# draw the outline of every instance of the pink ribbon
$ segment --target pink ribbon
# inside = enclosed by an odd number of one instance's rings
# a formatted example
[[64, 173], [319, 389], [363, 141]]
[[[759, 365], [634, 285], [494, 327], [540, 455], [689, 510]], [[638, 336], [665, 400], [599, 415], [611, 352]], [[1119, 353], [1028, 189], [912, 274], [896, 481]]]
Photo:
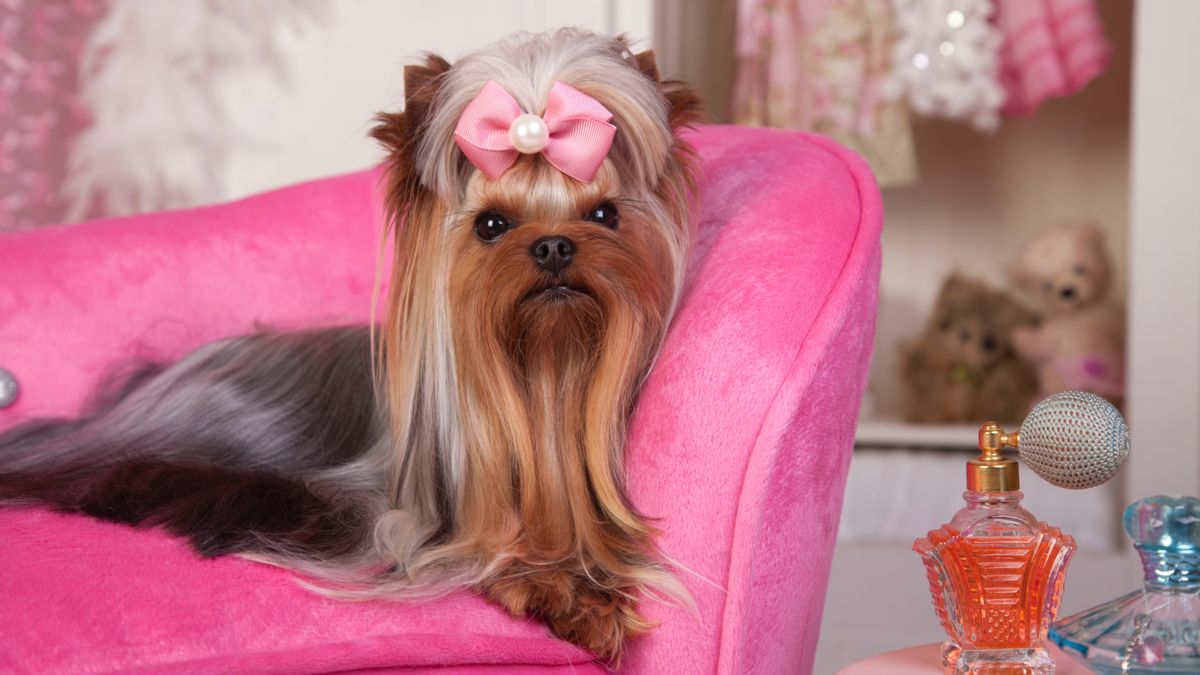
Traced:
[[[562, 82], [556, 82], [551, 89], [544, 112], [541, 117], [549, 133], [544, 145], [535, 149], [526, 148], [525, 152], [540, 152], [557, 169], [581, 182], [591, 182], [610, 149], [616, 129], [609, 121], [613, 116], [598, 100]], [[496, 179], [513, 165], [521, 152], [514, 144], [510, 132], [518, 118], [527, 121], [517, 101], [497, 83], [489, 80], [475, 98], [468, 104], [458, 122], [454, 135], [456, 144], [473, 164], [492, 179]]]

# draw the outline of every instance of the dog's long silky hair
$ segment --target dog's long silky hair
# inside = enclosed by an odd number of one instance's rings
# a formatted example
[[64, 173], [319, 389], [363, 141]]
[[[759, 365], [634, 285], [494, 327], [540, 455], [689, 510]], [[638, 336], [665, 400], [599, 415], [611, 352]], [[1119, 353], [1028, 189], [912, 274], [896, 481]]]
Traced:
[[[0, 501], [38, 503], [136, 525], [161, 525], [190, 539], [205, 556], [235, 553], [300, 569], [326, 580], [355, 583], [346, 595], [428, 596], [459, 586], [475, 588], [513, 613], [543, 618], [555, 634], [609, 657], [618, 656], [626, 638], [648, 629], [636, 603], [646, 592], [684, 593], [656, 557], [652, 529], [626, 498], [623, 461], [627, 419], [668, 325], [680, 289], [689, 236], [690, 152], [677, 133], [695, 120], [699, 103], [688, 87], [660, 79], [650, 54], [633, 55], [626, 40], [566, 29], [544, 34], [520, 35], [451, 64], [435, 55], [405, 70], [405, 111], [379, 115], [372, 133], [387, 149], [386, 184], [393, 261], [385, 313], [375, 332], [365, 327], [254, 335], [207, 345], [172, 366], [145, 366], [111, 384], [81, 419], [35, 421], [0, 435]], [[617, 136], [595, 178], [587, 184], [568, 177], [537, 155], [526, 155], [496, 180], [478, 172], [454, 145], [454, 128], [465, 107], [490, 79], [510, 93], [525, 111], [540, 113], [553, 84], [562, 81], [600, 101], [612, 114]], [[534, 241], [550, 235], [570, 238], [575, 250], [569, 266], [551, 272], [533, 263]], [[491, 241], [476, 235], [480, 218], [500, 219], [510, 230]]]

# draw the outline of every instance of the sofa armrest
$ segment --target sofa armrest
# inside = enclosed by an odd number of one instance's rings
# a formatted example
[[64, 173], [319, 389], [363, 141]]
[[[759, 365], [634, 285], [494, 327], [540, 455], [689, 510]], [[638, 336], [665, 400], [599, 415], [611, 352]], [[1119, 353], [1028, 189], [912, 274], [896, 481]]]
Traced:
[[861, 159], [823, 138], [794, 133], [729, 127], [704, 129], [694, 139], [704, 165], [696, 255], [682, 303], [660, 357], [640, 399], [632, 430], [628, 474], [635, 504], [646, 515], [660, 518], [665, 553], [687, 570], [679, 575], [697, 600], [698, 618], [678, 607], [658, 606], [651, 612], [664, 622], [631, 653], [631, 669], [643, 672], [707, 672], [716, 664], [718, 672], [805, 672], [811, 668], [855, 425], [873, 339], [880, 261], [881, 203], [872, 175]]

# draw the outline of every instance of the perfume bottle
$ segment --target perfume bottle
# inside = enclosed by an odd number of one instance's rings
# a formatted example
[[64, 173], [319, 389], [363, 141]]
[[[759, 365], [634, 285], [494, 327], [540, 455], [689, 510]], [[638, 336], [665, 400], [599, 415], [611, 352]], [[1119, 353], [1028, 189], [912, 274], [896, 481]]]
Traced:
[[945, 673], [1002, 673], [1006, 675], [1053, 675], [1054, 663], [1044, 647], [1047, 632], [1059, 608], [1067, 564], [1077, 545], [1071, 537], [1039, 520], [1022, 507], [1017, 463], [1003, 455], [1002, 447], [1017, 445], [1017, 434], [1007, 434], [996, 424], [988, 421], [979, 431], [980, 456], [967, 464], [966, 506], [955, 514], [949, 523], [914, 542], [913, 548], [924, 561], [936, 614], [948, 636], [941, 652]]
[[1200, 500], [1190, 497], [1172, 497], [1156, 496], [1133, 503], [1124, 511], [1124, 527], [1142, 559], [1144, 574], [1143, 588], [1055, 623], [1049, 637], [1064, 650], [1101, 673], [1157, 674], [1162, 673], [1200, 673]]

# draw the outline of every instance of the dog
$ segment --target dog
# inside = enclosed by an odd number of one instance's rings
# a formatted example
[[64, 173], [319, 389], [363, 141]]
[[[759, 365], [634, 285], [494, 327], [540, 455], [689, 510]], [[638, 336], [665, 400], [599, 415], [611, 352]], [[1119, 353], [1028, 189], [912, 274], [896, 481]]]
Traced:
[[655, 530], [630, 503], [623, 481], [627, 421], [670, 322], [679, 294], [688, 250], [694, 158], [680, 132], [699, 119], [699, 99], [685, 84], [660, 78], [651, 52], [633, 53], [627, 40], [565, 28], [549, 33], [518, 35], [452, 63], [432, 54], [405, 70], [405, 110], [378, 115], [371, 135], [387, 150], [385, 179], [392, 266], [384, 312], [378, 325], [250, 335], [205, 345], [172, 365], [144, 365], [107, 385], [82, 418], [31, 421], [0, 435], [0, 503], [42, 505], [135, 526], [159, 526], [190, 541], [200, 556], [235, 554], [299, 570], [315, 578], [325, 592], [358, 597], [421, 598], [468, 586], [516, 615], [542, 618], [553, 634], [616, 661], [627, 639], [652, 627], [637, 606], [648, 593], [686, 598], [686, 592], [655, 549]]

